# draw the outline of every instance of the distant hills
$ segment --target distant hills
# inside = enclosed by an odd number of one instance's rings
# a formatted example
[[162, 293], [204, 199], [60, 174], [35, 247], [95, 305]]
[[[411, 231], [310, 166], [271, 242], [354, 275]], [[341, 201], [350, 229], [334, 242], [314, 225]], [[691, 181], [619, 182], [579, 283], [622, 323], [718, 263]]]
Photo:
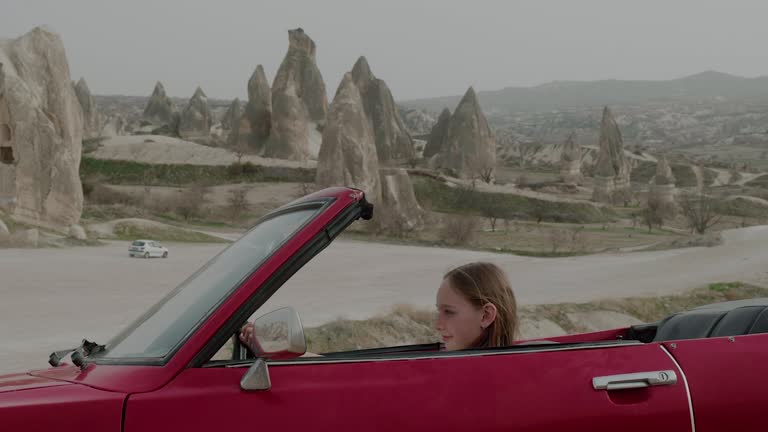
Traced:
[[[768, 76], [746, 78], [715, 71], [707, 71], [677, 79], [661, 81], [635, 80], [556, 81], [533, 87], [510, 87], [499, 90], [477, 92], [480, 102], [486, 112], [494, 114], [514, 112], [535, 112], [566, 109], [598, 108], [607, 105], [639, 105], [657, 103], [737, 102], [768, 102]], [[439, 112], [445, 107], [452, 109], [458, 104], [461, 95], [403, 101], [398, 102], [402, 107], [424, 109], [433, 112]]]

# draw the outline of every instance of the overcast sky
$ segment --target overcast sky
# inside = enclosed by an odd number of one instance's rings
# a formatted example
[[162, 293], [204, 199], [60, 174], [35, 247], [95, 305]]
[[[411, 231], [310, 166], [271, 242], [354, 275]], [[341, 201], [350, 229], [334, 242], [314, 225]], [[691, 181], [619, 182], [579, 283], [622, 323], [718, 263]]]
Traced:
[[318, 61], [331, 99], [344, 72], [350, 70], [357, 57], [365, 54], [376, 76], [386, 80], [398, 100], [463, 93], [470, 84], [480, 91], [513, 86], [530, 86], [554, 80], [633, 79], [670, 79], [711, 69], [749, 77], [768, 74], [768, 1], [609, 0], [514, 1], [394, 0], [318, 0], [296, 1], [222, 0], [201, 2], [194, 0], [0, 0], [0, 38], [14, 38], [41, 24], [59, 33], [65, 42], [73, 80], [84, 76], [94, 94], [149, 95], [156, 80], [161, 80], [171, 96], [190, 97], [198, 84], [213, 98], [245, 97], [247, 80], [257, 64], [262, 64], [271, 82], [287, 49], [287, 29], [302, 27], [316, 41]]

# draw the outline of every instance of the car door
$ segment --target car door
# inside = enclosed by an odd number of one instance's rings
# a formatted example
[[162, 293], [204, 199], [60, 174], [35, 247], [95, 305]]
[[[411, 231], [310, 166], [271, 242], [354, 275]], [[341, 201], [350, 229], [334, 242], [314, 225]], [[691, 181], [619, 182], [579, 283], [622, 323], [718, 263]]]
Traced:
[[730, 430], [742, 432], [765, 431], [766, 427], [763, 411], [768, 405], [768, 393], [766, 389], [768, 373], [768, 334], [752, 334], [702, 339], [696, 339], [665, 342], [666, 346], [676, 359], [685, 374], [690, 388], [692, 404], [697, 432], [716, 432]]
[[679, 370], [660, 344], [615, 344], [557, 348], [550, 346], [522, 348], [505, 352], [428, 353], [384, 356], [376, 359], [334, 358], [316, 358], [269, 363], [271, 389], [251, 393], [241, 390], [239, 383], [246, 371], [244, 367], [202, 367], [186, 369], [165, 387], [153, 392], [129, 396], [126, 408], [125, 432], [165, 430], [170, 426], [177, 430], [194, 431], [256, 429], [260, 430], [409, 431], [441, 430], [446, 431], [505, 431], [514, 430], [537, 431], [648, 431], [652, 430], [691, 431], [691, 418], [686, 388], [682, 381], [645, 388], [597, 390], [593, 387], [593, 378], [641, 372], [680, 374]]

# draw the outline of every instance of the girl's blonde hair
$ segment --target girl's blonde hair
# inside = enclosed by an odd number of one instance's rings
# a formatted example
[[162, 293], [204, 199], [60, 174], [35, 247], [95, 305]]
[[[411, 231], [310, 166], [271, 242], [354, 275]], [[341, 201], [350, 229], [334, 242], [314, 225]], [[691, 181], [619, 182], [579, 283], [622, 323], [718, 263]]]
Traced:
[[478, 308], [482, 308], [485, 304], [490, 303], [496, 307], [497, 313], [495, 320], [484, 330], [483, 335], [471, 348], [485, 348], [510, 346], [517, 336], [518, 321], [516, 300], [506, 275], [503, 270], [494, 264], [486, 262], [475, 262], [460, 266], [451, 270], [445, 274], [444, 279], [447, 279], [452, 287], [472, 304]]

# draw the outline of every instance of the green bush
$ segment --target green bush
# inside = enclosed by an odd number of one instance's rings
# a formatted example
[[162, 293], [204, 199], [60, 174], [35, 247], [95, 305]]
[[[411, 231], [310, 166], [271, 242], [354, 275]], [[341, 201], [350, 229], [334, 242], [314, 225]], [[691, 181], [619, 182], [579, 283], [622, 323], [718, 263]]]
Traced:
[[420, 204], [441, 212], [496, 217], [500, 219], [518, 219], [570, 223], [590, 223], [603, 222], [609, 220], [609, 215], [599, 208], [589, 203], [577, 203], [548, 201], [517, 195], [501, 193], [487, 193], [460, 187], [450, 187], [429, 177], [414, 176], [413, 181], [415, 193]]
[[730, 282], [724, 283], [715, 283], [709, 284], [709, 290], [717, 292], [726, 292], [732, 289], [737, 289], [743, 287], [744, 284], [740, 282]]
[[764, 188], [768, 188], [768, 174], [767, 174], [760, 176], [746, 183], [747, 186]]
[[178, 186], [196, 183], [203, 183], [207, 185], [227, 184], [235, 182], [314, 182], [315, 174], [315, 168], [298, 168], [258, 166], [248, 162], [226, 166], [178, 164], [152, 164], [130, 161], [97, 159], [83, 156], [80, 167], [80, 177], [84, 179], [94, 176], [109, 184], [122, 184], [168, 186]]

